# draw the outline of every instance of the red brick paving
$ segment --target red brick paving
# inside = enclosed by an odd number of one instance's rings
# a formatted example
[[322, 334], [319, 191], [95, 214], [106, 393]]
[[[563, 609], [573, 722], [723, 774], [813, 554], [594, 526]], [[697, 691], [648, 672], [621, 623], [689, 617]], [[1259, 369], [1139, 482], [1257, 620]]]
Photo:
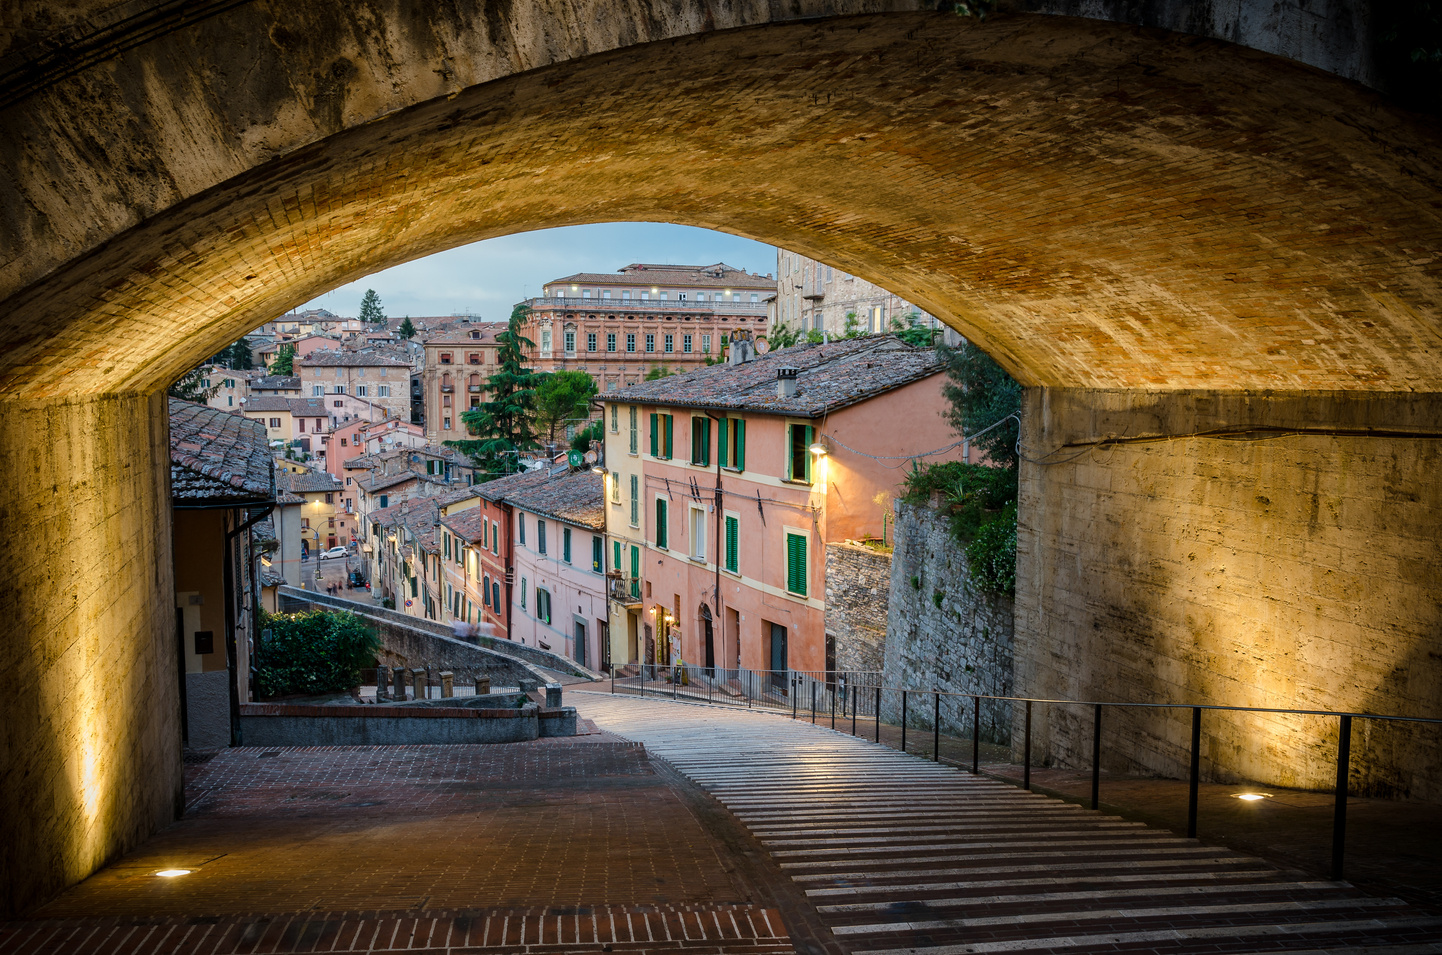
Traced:
[[[791, 952], [779, 912], [763, 903], [729, 858], [730, 851], [703, 828], [670, 783], [655, 774], [642, 746], [602, 735], [499, 746], [236, 748], [187, 765], [186, 817], [38, 911], [31, 920], [0, 925], [0, 953], [405, 951], [446, 952]], [[191, 868], [191, 875], [166, 880], [153, 873], [168, 867]]]

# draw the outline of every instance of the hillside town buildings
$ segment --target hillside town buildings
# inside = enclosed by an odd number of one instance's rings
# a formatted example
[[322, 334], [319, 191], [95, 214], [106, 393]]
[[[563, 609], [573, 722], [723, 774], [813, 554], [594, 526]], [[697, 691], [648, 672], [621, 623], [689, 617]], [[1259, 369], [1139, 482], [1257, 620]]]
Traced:
[[506, 329], [506, 324], [463, 321], [427, 335], [422, 346], [424, 364], [420, 376], [425, 434], [430, 443], [466, 438], [466, 429], [459, 416], [466, 410], [480, 405], [484, 399], [486, 382], [496, 372], [498, 343], [496, 335]]
[[412, 364], [403, 354], [388, 349], [364, 348], [354, 350], [332, 348], [315, 350], [294, 360], [294, 364], [301, 382], [302, 395], [311, 398], [327, 397], [334, 404], [340, 396], [350, 396], [364, 400], [384, 413], [376, 417], [393, 417], [409, 421], [410, 411], [410, 380]]
[[777, 249], [777, 277], [770, 317], [770, 326], [783, 325], [796, 330], [824, 332], [830, 337], [840, 337], [849, 333], [880, 333], [894, 330], [893, 320], [907, 327], [912, 323], [949, 332], [955, 345], [956, 334], [931, 315], [898, 295], [855, 275], [794, 252]]

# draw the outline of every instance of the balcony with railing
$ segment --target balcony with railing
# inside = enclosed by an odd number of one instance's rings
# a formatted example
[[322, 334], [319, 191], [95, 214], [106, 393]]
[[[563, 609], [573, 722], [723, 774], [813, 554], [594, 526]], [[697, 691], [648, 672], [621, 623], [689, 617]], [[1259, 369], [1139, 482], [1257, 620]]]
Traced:
[[641, 581], [639, 577], [632, 577], [613, 572], [608, 575], [608, 592], [611, 600], [626, 606], [636, 606], [641, 604]]

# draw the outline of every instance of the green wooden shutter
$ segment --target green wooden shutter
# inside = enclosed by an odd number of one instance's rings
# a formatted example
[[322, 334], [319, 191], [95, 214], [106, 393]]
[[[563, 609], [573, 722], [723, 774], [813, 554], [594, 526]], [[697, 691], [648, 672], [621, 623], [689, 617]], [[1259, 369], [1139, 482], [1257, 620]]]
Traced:
[[788, 591], [801, 596], [805, 596], [807, 592], [807, 569], [806, 538], [800, 535], [787, 534], [787, 551]]
[[639, 526], [639, 494], [638, 475], [632, 474], [630, 477], [630, 524], [634, 526]]
[[721, 467], [729, 467], [728, 430], [729, 418], [722, 417], [718, 421], [717, 427], [718, 435], [718, 462]]
[[665, 446], [664, 451], [664, 457], [669, 460], [673, 457], [673, 415], [663, 415], [665, 424], [664, 433]]
[[620, 571], [623, 567], [622, 556], [622, 545], [618, 540], [613, 543], [614, 570]]
[[658, 413], [650, 413], [650, 452], [653, 457], [659, 457], [658, 428]]
[[604, 552], [602, 537], [597, 536], [593, 536], [592, 558], [593, 566], [593, 571], [598, 573], [603, 572]]
[[725, 568], [734, 573], [738, 571], [739, 556], [738, 554], [739, 522], [736, 517], [727, 515], [725, 519]]
[[563, 560], [568, 563], [572, 562], [572, 536], [570, 527], [563, 528]]
[[[631, 545], [630, 552], [631, 577], [639, 582], [640, 575], [640, 548], [636, 545]], [[633, 591], [639, 587], [639, 583], [633, 583]]]
[[745, 446], [746, 442], [745, 425], [745, 419], [736, 419], [735, 424], [736, 438], [735, 442], [736, 446], [735, 460], [733, 465], [737, 471], [745, 471]]
[[658, 499], [656, 506], [656, 527], [655, 540], [658, 548], [664, 549], [668, 548], [667, 503], [664, 499]]
[[814, 482], [814, 456], [809, 450], [811, 445], [814, 441], [814, 428], [811, 426], [804, 426], [804, 442], [805, 480], [808, 484]]

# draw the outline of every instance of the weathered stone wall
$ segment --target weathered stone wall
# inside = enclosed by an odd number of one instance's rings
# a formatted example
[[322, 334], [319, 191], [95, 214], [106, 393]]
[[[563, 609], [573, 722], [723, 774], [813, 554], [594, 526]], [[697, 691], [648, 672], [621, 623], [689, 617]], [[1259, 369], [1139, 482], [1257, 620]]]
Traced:
[[5, 638], [0, 643], [0, 669], [9, 688], [0, 734], [0, 878], [4, 885], [0, 916], [14, 915], [44, 900], [175, 819], [183, 803], [178, 674], [168, 511], [168, 422], [164, 395], [36, 404], [0, 403], [0, 565], [5, 567], [0, 603]]
[[825, 632], [835, 638], [835, 668], [844, 671], [881, 671], [883, 664], [891, 574], [891, 555], [877, 552], [865, 546], [843, 543], [826, 544], [825, 590]]
[[[1141, 702], [1151, 700], [1430, 716], [1442, 714], [1442, 464], [1442, 396], [1148, 394], [1036, 389], [1025, 400], [1017, 604], [1017, 687], [1023, 695]], [[1207, 714], [1203, 718], [1202, 767], [1209, 778], [1324, 788], [1333, 786], [1337, 718]], [[1442, 740], [1434, 729], [1361, 721], [1354, 725], [1352, 785], [1358, 792], [1442, 799]], [[1113, 770], [1181, 774], [1189, 762], [1189, 715], [1106, 711], [1103, 762]], [[1090, 754], [1091, 713], [1057, 708], [1039, 713], [1039, 750], [1058, 763], [1076, 765]], [[1199, 431], [1248, 427], [1316, 429], [1318, 433], [1261, 435], [1255, 440], [1184, 437]], [[1083, 453], [1067, 446], [1107, 435], [1180, 437]], [[1326, 429], [1375, 433], [1327, 435]]]
[[[1013, 695], [1013, 607], [1011, 599], [982, 592], [971, 583], [966, 556], [950, 535], [945, 517], [933, 509], [897, 503], [884, 673], [884, 686], [995, 696]], [[981, 700], [981, 737], [990, 742], [1007, 743], [1011, 729], [1011, 704]], [[972, 720], [969, 699], [942, 698], [942, 732], [969, 736]], [[919, 728], [932, 726], [932, 700], [919, 697], [908, 711], [908, 723]], [[887, 693], [883, 700], [883, 718], [894, 722], [900, 719], [900, 699]]]

